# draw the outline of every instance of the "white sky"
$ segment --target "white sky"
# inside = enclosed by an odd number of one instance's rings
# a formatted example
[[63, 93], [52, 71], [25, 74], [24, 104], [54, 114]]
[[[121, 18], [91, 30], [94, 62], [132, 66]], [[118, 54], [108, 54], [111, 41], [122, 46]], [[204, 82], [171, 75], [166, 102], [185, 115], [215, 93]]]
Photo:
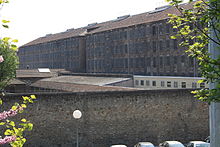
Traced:
[[3, 19], [10, 20], [10, 29], [1, 29], [1, 36], [9, 36], [14, 39], [18, 39], [19, 41], [18, 45], [22, 45], [27, 43], [33, 40], [51, 33], [57, 33], [65, 31], [66, 29], [83, 27], [91, 23], [98, 22], [98, 23], [114, 19], [120, 16], [126, 15], [128, 14], [132, 15], [146, 12], [152, 10], [156, 7], [162, 6], [168, 4], [163, 0], [101, 0], [10, 0], [10, 3], [4, 5], [3, 9], [0, 10], [0, 18]]

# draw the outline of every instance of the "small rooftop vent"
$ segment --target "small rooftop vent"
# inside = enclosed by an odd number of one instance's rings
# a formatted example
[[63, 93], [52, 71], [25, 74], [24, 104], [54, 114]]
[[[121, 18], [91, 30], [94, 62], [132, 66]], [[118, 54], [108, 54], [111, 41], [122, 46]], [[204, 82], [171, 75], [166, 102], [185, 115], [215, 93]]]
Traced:
[[131, 16], [129, 15], [123, 15], [125, 16], [116, 17], [118, 18], [112, 21], [120, 21], [125, 19]]
[[74, 28], [70, 28], [72, 29], [67, 29], [66, 32], [68, 32], [74, 30]]
[[99, 23], [96, 22], [94, 23], [88, 24], [86, 28], [86, 32], [90, 32], [100, 27], [101, 26], [95, 26]]
[[163, 9], [163, 10], [167, 9], [171, 7], [170, 5], [167, 5], [163, 6], [155, 8], [155, 10], [159, 10]]
[[45, 37], [51, 36], [53, 34], [49, 33], [51, 34], [46, 34]]
[[99, 28], [101, 27], [99, 26], [95, 26], [97, 27], [91, 27], [86, 29], [87, 32], [90, 32]]
[[98, 24], [97, 22], [89, 24], [86, 26], [90, 27], [94, 26]]
[[147, 13], [151, 14], [163, 11], [171, 7], [172, 6], [167, 5], [165, 6], [154, 8], [156, 9]]
[[38, 72], [43, 73], [50, 73], [50, 69], [48, 68], [38, 68]]

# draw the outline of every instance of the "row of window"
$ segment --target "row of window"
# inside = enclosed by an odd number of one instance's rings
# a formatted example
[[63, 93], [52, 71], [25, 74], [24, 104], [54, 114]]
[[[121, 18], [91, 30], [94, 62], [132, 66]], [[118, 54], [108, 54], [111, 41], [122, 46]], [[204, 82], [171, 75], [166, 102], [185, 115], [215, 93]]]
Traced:
[[[168, 87], [172, 88], [170, 87], [177, 88], [186, 88], [186, 82], [184, 81], [179, 83], [181, 84], [179, 85], [178, 81], [170, 82], [172, 81], [158, 81], [142, 80], [135, 80], [135, 85], [137, 86], [141, 85], [139, 86], [144, 86], [148, 87], [152, 86], [154, 87], [158, 86], [163, 87]], [[197, 87], [197, 83], [195, 82], [191, 82], [191, 88], [205, 88], [205, 83], [201, 83], [200, 82], [199, 87]]]
[[35, 62], [44, 61], [62, 61], [66, 59], [72, 59], [72, 60], [79, 57], [79, 51], [77, 50], [71, 50], [73, 51], [60, 52], [56, 52], [44, 54], [45, 53], [31, 55], [21, 56], [19, 57], [20, 61], [25, 62], [33, 62], [37, 61]]
[[132, 39], [143, 38], [150, 35], [154, 35], [161, 34], [159, 35], [166, 33], [166, 34], [171, 33], [171, 30], [173, 30], [173, 32], [176, 32], [176, 29], [172, 29], [172, 26], [169, 24], [163, 25], [165, 24], [161, 24], [159, 25], [155, 25], [151, 26], [147, 25], [141, 25], [137, 27], [134, 27], [129, 30], [115, 30], [110, 32], [106, 32], [92, 35], [87, 37], [87, 40], [88, 44], [95, 42], [97, 43], [97, 42], [101, 43], [106, 41], [107, 38], [113, 41], [116, 40], [127, 40], [128, 38]]
[[[151, 49], [155, 52], [158, 50], [164, 50], [164, 49], [168, 50], [172, 48], [172, 49], [176, 49], [178, 48], [178, 44], [176, 39], [174, 40], [169, 40], [161, 41], [163, 40], [158, 41], [146, 42], [133, 43], [117, 45], [113, 46], [112, 45], [108, 47], [112, 50], [112, 54], [115, 55], [123, 54], [127, 54], [128, 52], [132, 54], [142, 54], [146, 51], [148, 51]], [[106, 47], [104, 46], [98, 46], [100, 47], [92, 48], [88, 48], [88, 57], [97, 56], [103, 56]], [[172, 45], [171, 43], [172, 41]]]
[[[110, 67], [112, 64], [112, 67], [117, 68], [134, 68], [155, 67], [153, 68], [160, 67], [161, 70], [164, 66], [168, 66], [180, 63], [186, 63], [190, 66], [188, 67], [192, 67], [194, 62], [193, 58], [188, 57], [184, 56], [179, 56], [181, 57], [175, 56], [165, 56], [161, 57], [140, 57], [135, 58], [131, 57], [128, 59], [127, 57], [123, 58], [111, 58], [109, 61]], [[94, 69], [91, 67], [99, 67], [100, 68], [104, 67], [104, 65], [103, 66], [99, 65], [99, 64], [105, 64], [100, 62], [104, 62], [106, 60], [103, 58], [101, 59], [90, 60], [86, 63], [88, 63], [88, 68], [90, 69]], [[186, 66], [186, 64], [182, 65], [182, 66]], [[95, 64], [95, 65], [91, 65], [91, 64]], [[97, 63], [98, 65], [97, 66], [96, 65]]]

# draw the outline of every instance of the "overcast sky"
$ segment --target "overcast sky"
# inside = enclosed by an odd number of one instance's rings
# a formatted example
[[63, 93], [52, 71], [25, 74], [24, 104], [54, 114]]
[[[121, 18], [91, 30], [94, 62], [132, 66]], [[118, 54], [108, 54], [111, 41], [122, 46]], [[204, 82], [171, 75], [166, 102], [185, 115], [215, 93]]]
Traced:
[[10, 0], [10, 3], [4, 5], [3, 9], [0, 10], [0, 15], [1, 19], [10, 20], [10, 29], [4, 30], [1, 29], [1, 36], [9, 36], [14, 39], [18, 39], [19, 41], [18, 45], [22, 45], [27, 43], [33, 40], [51, 33], [57, 33], [65, 31], [66, 29], [84, 27], [88, 24], [98, 22], [98, 23], [106, 21], [115, 19], [119, 16], [127, 15], [128, 14], [132, 15], [146, 12], [152, 10], [156, 7], [162, 6], [168, 4], [163, 0]]

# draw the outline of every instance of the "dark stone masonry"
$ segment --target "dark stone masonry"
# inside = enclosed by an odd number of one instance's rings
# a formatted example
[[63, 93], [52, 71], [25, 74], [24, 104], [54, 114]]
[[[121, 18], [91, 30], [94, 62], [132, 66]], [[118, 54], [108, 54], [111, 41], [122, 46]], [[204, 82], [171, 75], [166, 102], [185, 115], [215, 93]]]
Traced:
[[[28, 106], [28, 113], [22, 114], [21, 118], [24, 117], [34, 123], [34, 127], [33, 131], [27, 133], [27, 138], [28, 140], [25, 146], [32, 147], [73, 147], [76, 143], [76, 125], [79, 125], [79, 137], [80, 147], [108, 147], [112, 144], [125, 144], [129, 146], [132, 146], [140, 141], [149, 141], [157, 145], [161, 142], [167, 140], [178, 140], [184, 143], [188, 142], [190, 140], [200, 140], [204, 139], [209, 135], [208, 120], [208, 105], [205, 103], [195, 99], [189, 90], [153, 90], [150, 91], [99, 92], [73, 93], [36, 94], [38, 99], [35, 103]], [[10, 107], [9, 103], [11, 104], [19, 99], [23, 95], [8, 95], [3, 99], [6, 106]], [[82, 111], [82, 118], [77, 121], [73, 118], [72, 114], [75, 109], [78, 109]], [[7, 108], [1, 107], [3, 109]]]

